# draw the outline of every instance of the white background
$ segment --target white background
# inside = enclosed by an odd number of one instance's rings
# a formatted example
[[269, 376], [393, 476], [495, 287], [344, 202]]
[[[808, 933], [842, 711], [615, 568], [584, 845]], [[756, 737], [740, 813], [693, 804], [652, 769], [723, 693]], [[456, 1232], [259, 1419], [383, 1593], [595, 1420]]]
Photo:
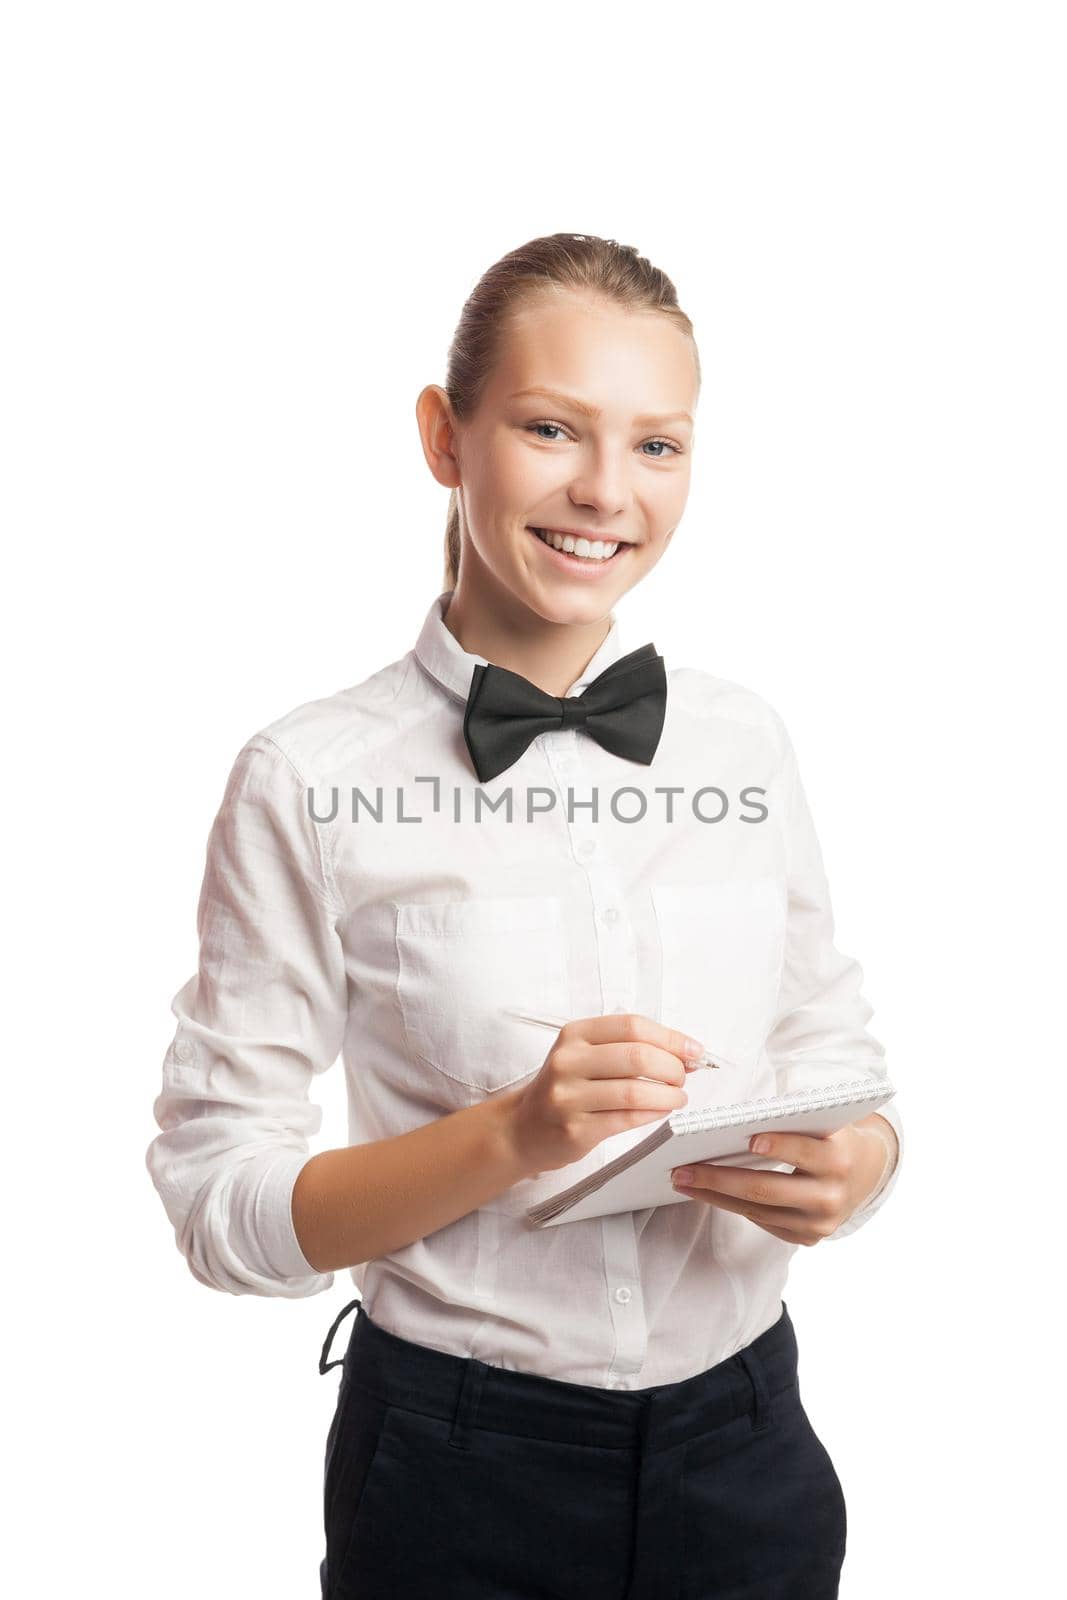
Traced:
[[[850, 1519], [844, 1599], [1038, 1593], [1060, 1547], [1062, 1168], [1063, 976], [1061, 583], [1064, 534], [1064, 54], [1059, 5], [977, 3], [364, 7], [323, 4], [37, 4], [7, 6], [0, 41], [5, 291], [2, 297], [8, 893], [5, 1430], [16, 1468], [3, 1556], [16, 1594], [63, 1594], [99, 1582], [116, 1595], [318, 1597], [322, 1454], [339, 1372], [317, 1373], [321, 1343], [351, 1284], [307, 1301], [221, 1296], [189, 1276], [144, 1165], [174, 993], [196, 967], [195, 910], [207, 834], [231, 761], [248, 735], [298, 703], [356, 682], [408, 650], [441, 580], [447, 495], [424, 466], [413, 402], [443, 368], [461, 302], [492, 261], [534, 235], [570, 228], [631, 242], [670, 274], [695, 325], [704, 371], [691, 502], [667, 557], [618, 613], [628, 638], [757, 689], [789, 725], [824, 848], [842, 949], [860, 958], [907, 1130], [906, 1168], [888, 1207], [858, 1236], [796, 1254], [788, 1289], [807, 1408], [844, 1481]], [[322, 1148], [346, 1142], [340, 1069], [322, 1082]]]

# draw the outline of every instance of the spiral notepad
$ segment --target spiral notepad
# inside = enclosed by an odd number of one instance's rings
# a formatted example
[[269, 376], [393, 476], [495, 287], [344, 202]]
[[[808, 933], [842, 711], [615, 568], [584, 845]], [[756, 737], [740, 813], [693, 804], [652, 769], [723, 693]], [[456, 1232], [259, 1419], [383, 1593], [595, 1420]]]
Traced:
[[690, 1162], [721, 1161], [724, 1165], [793, 1171], [792, 1164], [753, 1154], [748, 1148], [749, 1136], [760, 1131], [793, 1131], [815, 1136], [826, 1135], [876, 1110], [896, 1093], [887, 1079], [867, 1077], [730, 1104], [677, 1110], [656, 1126], [648, 1136], [600, 1169], [527, 1210], [526, 1217], [538, 1227], [689, 1200], [674, 1189], [670, 1176], [674, 1168]]

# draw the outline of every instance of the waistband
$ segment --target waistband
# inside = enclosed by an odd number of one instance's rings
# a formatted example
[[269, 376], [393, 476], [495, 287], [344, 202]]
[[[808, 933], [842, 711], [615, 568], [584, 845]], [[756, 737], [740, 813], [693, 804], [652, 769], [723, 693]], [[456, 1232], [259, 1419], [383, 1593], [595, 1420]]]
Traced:
[[[798, 1351], [795, 1330], [784, 1300], [779, 1320], [747, 1346], [703, 1372], [672, 1384], [620, 1392], [493, 1366], [406, 1340], [374, 1323], [358, 1299], [343, 1308], [327, 1336], [319, 1365], [320, 1373], [342, 1364], [346, 1381], [387, 1404], [445, 1420], [465, 1433], [474, 1426], [511, 1435], [608, 1448], [667, 1449], [747, 1414], [757, 1429], [768, 1425], [774, 1396], [798, 1386]], [[354, 1305], [357, 1313], [343, 1360], [326, 1362], [335, 1327]]]

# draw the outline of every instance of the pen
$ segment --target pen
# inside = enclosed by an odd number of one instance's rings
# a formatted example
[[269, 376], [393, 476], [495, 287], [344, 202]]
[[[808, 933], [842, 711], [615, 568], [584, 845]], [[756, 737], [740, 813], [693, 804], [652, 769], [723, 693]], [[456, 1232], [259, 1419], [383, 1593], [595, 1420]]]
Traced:
[[[505, 1013], [519, 1020], [556, 1029], [562, 1028], [569, 1019], [530, 1014], [509, 1008], [505, 1008]], [[737, 1063], [718, 1052], [705, 1050], [704, 1054], [690, 1064], [694, 1067], [718, 1068], [723, 1066], [737, 1068]]]

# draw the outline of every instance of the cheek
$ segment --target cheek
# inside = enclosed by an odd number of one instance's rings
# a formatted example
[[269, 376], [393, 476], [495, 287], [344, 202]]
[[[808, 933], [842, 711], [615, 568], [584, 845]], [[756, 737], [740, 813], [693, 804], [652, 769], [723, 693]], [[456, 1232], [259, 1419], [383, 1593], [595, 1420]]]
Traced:
[[690, 474], [688, 465], [672, 475], [669, 482], [664, 485], [664, 494], [656, 506], [658, 524], [665, 529], [675, 530], [682, 518], [688, 499]]
[[657, 532], [653, 538], [640, 552], [640, 572], [644, 574], [651, 570], [664, 556], [673, 537], [674, 529], [663, 533]]
[[522, 521], [535, 520], [537, 512], [547, 507], [557, 510], [569, 482], [560, 462], [525, 449], [511, 456], [504, 467], [506, 475], [502, 483], [502, 495], [506, 502], [516, 510]]
[[492, 433], [476, 453], [474, 477], [493, 498], [496, 504], [522, 511], [529, 510], [536, 506], [546, 484], [551, 485], [559, 478], [559, 462], [534, 449], [511, 429], [503, 428]]

